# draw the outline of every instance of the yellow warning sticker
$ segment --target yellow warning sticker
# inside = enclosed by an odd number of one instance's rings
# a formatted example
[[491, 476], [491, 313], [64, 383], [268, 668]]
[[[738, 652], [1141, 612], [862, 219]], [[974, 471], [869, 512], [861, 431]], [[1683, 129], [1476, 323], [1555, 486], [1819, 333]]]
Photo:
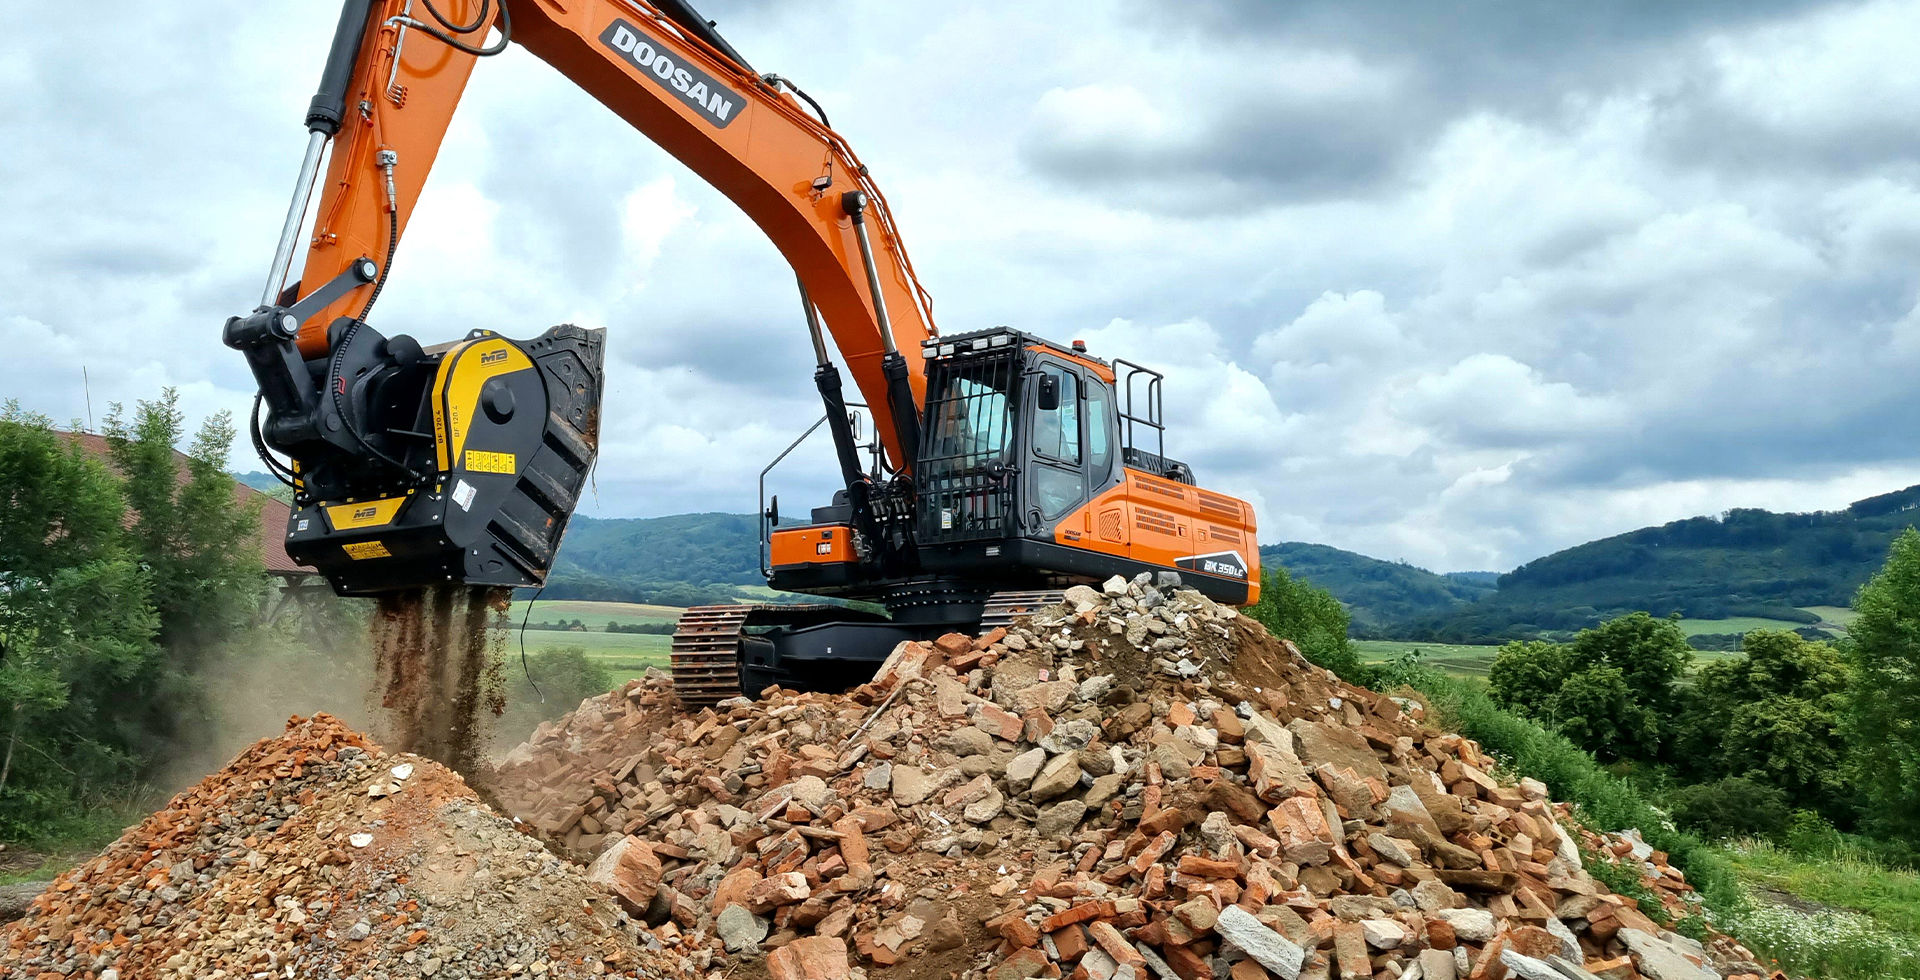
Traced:
[[470, 472], [495, 473], [511, 475], [517, 472], [516, 454], [510, 453], [467, 450], [464, 455], [466, 470]]
[[376, 541], [359, 542], [342, 544], [343, 549], [350, 559], [358, 560], [391, 557], [391, 553], [381, 541]]

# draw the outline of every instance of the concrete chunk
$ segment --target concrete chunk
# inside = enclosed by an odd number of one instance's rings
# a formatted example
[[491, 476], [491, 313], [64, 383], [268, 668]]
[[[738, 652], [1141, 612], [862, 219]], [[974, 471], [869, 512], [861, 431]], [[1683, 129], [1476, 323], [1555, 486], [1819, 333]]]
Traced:
[[1271, 973], [1285, 980], [1298, 980], [1306, 954], [1305, 950], [1265, 925], [1243, 908], [1233, 904], [1222, 910], [1215, 923], [1215, 931], [1225, 940], [1237, 947]]

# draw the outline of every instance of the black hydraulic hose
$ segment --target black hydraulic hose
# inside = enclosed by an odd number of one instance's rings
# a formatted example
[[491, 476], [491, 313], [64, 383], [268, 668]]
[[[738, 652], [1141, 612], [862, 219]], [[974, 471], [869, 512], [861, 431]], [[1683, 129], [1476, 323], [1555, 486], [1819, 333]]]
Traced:
[[[415, 28], [464, 53], [478, 57], [490, 57], [502, 53], [510, 42], [512, 33], [510, 12], [503, 2], [499, 7], [499, 38], [493, 45], [483, 48], [468, 45], [450, 34], [430, 25], [416, 21], [411, 21]], [[429, 4], [429, 11], [433, 9]]]
[[398, 241], [397, 211], [389, 210], [389, 241], [385, 262], [371, 294], [359, 317], [351, 321], [335, 345], [328, 373], [328, 386], [334, 408], [346, 431], [360, 447], [372, 455], [416, 480], [425, 480], [424, 475], [375, 446], [363, 435], [345, 404], [345, 387], [343, 373], [344, 355], [378, 298], [389, 276]]
[[777, 74], [770, 74], [762, 77], [770, 84], [783, 85], [789, 89], [799, 98], [812, 108], [823, 126], [832, 129], [826, 113], [819, 103], [790, 79]]
[[422, 0], [425, 7], [433, 18], [449, 31], [461, 35], [474, 33], [485, 23], [493, 0], [483, 0], [473, 23], [463, 26], [454, 24], [440, 12], [431, 0]]
[[253, 446], [258, 456], [267, 467], [269, 472], [285, 485], [297, 491], [299, 488], [292, 478], [292, 472], [272, 456], [263, 438], [259, 420], [259, 410], [263, 400], [263, 393], [256, 392], [249, 420], [249, 430]]

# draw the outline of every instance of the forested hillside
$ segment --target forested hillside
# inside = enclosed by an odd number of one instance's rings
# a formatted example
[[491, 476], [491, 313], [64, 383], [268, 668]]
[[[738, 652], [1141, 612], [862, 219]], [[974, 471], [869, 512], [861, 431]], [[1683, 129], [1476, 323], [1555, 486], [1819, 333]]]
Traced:
[[1498, 578], [1499, 590], [1462, 610], [1408, 621], [1397, 632], [1408, 638], [1468, 643], [1590, 628], [1615, 614], [1636, 610], [1706, 619], [1748, 616], [1812, 623], [1820, 618], [1797, 607], [1846, 605], [1879, 564], [1896, 534], [1920, 521], [1920, 486], [1861, 500], [1840, 511], [1779, 514], [1759, 509], [1735, 509], [1717, 517], [1696, 517], [1600, 539], [1536, 559]]
[[1442, 575], [1402, 562], [1390, 562], [1324, 545], [1299, 542], [1289, 542], [1260, 548], [1263, 564], [1284, 566], [1291, 575], [1331, 592], [1348, 610], [1356, 635], [1366, 636], [1411, 619], [1444, 614], [1494, 591], [1495, 572], [1473, 572]]
[[[1570, 634], [1622, 613], [1640, 611], [1702, 619], [1749, 617], [1811, 624], [1820, 620], [1807, 606], [1845, 606], [1875, 568], [1898, 531], [1920, 522], [1920, 486], [1857, 501], [1841, 511], [1784, 514], [1740, 508], [1716, 517], [1696, 517], [1600, 539], [1536, 559], [1505, 574], [1483, 572], [1434, 573], [1406, 563], [1382, 560], [1324, 545], [1292, 542], [1261, 547], [1261, 559], [1332, 593], [1348, 609], [1356, 636], [1463, 643]], [[708, 513], [632, 519], [574, 518], [544, 596], [684, 605], [729, 601], [744, 587], [761, 586], [753, 515]], [[272, 481], [264, 474], [240, 474], [241, 481], [256, 485]]]
[[578, 516], [572, 520], [544, 594], [546, 598], [598, 599], [684, 605], [726, 601], [736, 595], [736, 587], [765, 585], [758, 571], [757, 522], [753, 515], [708, 513], [648, 518], [600, 519]]

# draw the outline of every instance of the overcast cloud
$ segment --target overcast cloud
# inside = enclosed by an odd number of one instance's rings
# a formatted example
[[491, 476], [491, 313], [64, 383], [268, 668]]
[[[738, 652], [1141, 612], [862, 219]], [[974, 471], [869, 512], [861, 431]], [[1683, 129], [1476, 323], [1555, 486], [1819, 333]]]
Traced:
[[[1257, 501], [1262, 541], [1311, 540], [1442, 569], [1503, 568], [1589, 538], [1729, 506], [1823, 509], [1920, 481], [1920, 70], [1920, 2], [1488, 4], [1126, 0], [1061, 5], [705, 2], [705, 12], [758, 68], [795, 78], [821, 101], [886, 189], [945, 331], [1007, 323], [1168, 370], [1169, 453], [1191, 460], [1203, 483]], [[247, 407], [252, 384], [240, 358], [217, 343], [221, 321], [255, 302], [304, 140], [300, 123], [337, 11], [331, 4], [139, 5], [139, 42], [102, 47], [97, 20], [48, 3], [14, 10], [0, 50], [0, 255], [0, 394], [61, 420], [86, 417], [80, 373], [90, 376], [94, 415], [175, 384], [192, 416]], [[622, 516], [752, 508], [757, 471], [819, 412], [790, 271], [731, 203], [518, 48], [481, 65], [397, 262], [375, 326], [437, 342], [481, 326], [524, 337], [563, 320], [611, 328], [606, 442], [587, 514]], [[790, 512], [829, 488], [825, 443], [795, 456], [776, 481]]]

